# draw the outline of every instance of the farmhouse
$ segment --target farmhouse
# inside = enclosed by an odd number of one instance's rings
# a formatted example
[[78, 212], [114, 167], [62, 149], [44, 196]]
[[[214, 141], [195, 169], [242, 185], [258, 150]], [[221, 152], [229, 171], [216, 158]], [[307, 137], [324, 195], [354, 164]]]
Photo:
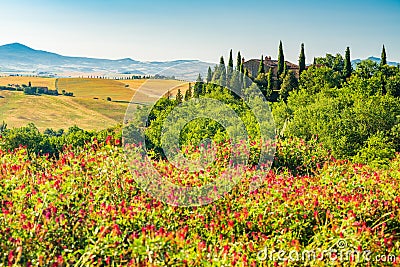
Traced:
[[[252, 77], [256, 77], [257, 75], [260, 63], [260, 59], [251, 59], [247, 61], [244, 60], [244, 57], [242, 62], [245, 69], [248, 69], [249, 73]], [[273, 74], [275, 78], [277, 74], [278, 60], [271, 59], [271, 57], [267, 55], [264, 59], [264, 67], [266, 74], [272, 67]], [[297, 78], [299, 74], [299, 66], [290, 62], [286, 61], [285, 61], [288, 68], [288, 70], [292, 70], [295, 74]]]

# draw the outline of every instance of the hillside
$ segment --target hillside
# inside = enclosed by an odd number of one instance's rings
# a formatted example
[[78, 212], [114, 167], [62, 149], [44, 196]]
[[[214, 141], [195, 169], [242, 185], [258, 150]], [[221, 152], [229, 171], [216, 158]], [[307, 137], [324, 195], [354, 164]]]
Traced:
[[94, 74], [102, 76], [115, 76], [115, 74], [138, 75], [151, 75], [160, 74], [166, 76], [175, 76], [181, 79], [188, 78], [196, 78], [198, 73], [206, 73], [208, 67], [213, 65], [213, 64], [195, 60], [178, 60], [162, 62], [144, 62], [126, 58], [114, 60], [83, 57], [75, 57], [65, 56], [41, 50], [36, 50], [19, 43], [6, 44], [0, 47], [0, 72], [7, 73], [21, 73], [37, 75], [64, 76], [85, 76], [85, 74]]
[[[112, 126], [118, 123], [122, 123], [128, 105], [134, 95], [137, 94], [135, 98], [140, 103], [149, 103], [159, 98], [165, 90], [170, 89], [171, 94], [175, 95], [179, 87], [183, 92], [187, 89], [187, 84], [183, 82], [172, 80], [117, 80], [74, 78], [62, 78], [58, 79], [52, 78], [24, 77], [0, 77], [0, 86], [5, 86], [9, 84], [27, 84], [31, 82], [33, 86], [45, 86], [52, 89], [57, 87], [60, 93], [63, 90], [74, 93], [74, 97], [41, 95], [41, 96], [26, 95], [22, 92], [0, 91], [0, 122], [5, 121], [10, 128], [23, 126], [32, 121], [41, 130], [48, 128], [52, 128], [56, 129], [63, 128], [65, 129], [75, 125], [87, 130], [96, 129], [101, 129]], [[107, 97], [110, 97], [112, 101], [107, 101]]]

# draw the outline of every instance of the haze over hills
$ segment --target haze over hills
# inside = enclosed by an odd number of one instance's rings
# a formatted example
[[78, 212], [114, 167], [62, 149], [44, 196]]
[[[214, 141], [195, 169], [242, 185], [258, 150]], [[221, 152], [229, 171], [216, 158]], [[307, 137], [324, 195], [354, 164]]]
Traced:
[[[102, 76], [112, 76], [125, 74], [128, 75], [153, 75], [158, 74], [166, 76], [174, 76], [179, 79], [195, 80], [200, 72], [204, 78], [210, 65], [212, 68], [216, 63], [209, 63], [197, 60], [178, 60], [161, 62], [157, 61], [149, 62], [134, 60], [130, 58], [126, 58], [114, 60], [96, 58], [63, 56], [59, 54], [40, 50], [36, 50], [19, 43], [13, 43], [0, 46], [0, 73], [11, 74], [21, 74], [63, 77], [69, 76], [73, 77], [93, 75]], [[379, 63], [381, 58], [370, 56], [369, 59]], [[353, 59], [352, 62], [354, 68], [361, 59]], [[397, 66], [398, 62], [388, 62], [389, 65]]]
[[83, 57], [71, 57], [40, 50], [36, 50], [19, 43], [6, 44], [0, 47], [0, 72], [10, 74], [17, 73], [21, 73], [37, 75], [64, 76], [78, 76], [88, 74], [111, 76], [116, 74], [149, 75], [153, 75], [158, 74], [166, 76], [175, 76], [182, 79], [187, 78], [197, 77], [198, 73], [206, 73], [209, 66], [213, 66], [215, 63], [209, 63], [196, 60], [179, 60], [160, 62], [147, 62], [139, 61], [128, 58], [115, 60]]
[[[377, 57], [371, 56], [366, 59], [371, 60], [379, 64], [381, 60], [382, 59]], [[355, 65], [363, 60], [361, 59], [355, 59], [351, 61], [353, 66], [353, 67], [357, 66]], [[389, 62], [388, 60], [387, 64], [392, 66], [396, 66], [400, 63], [396, 62]]]

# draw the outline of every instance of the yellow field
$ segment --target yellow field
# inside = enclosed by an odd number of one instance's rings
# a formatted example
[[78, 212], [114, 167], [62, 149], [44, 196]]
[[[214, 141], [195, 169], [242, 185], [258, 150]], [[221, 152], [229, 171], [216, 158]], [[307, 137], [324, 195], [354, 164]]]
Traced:
[[55, 78], [32, 77], [7, 76], [5, 77], [0, 77], [0, 86], [6, 86], [9, 84], [17, 84], [21, 85], [24, 84], [28, 85], [30, 81], [32, 86], [44, 87], [48, 87], [50, 89], [55, 89]]
[[[154, 102], [163, 95], [163, 93], [169, 90], [174, 97], [179, 87], [183, 95], [188, 87], [188, 83], [172, 80], [115, 80], [80, 78], [61, 78], [57, 79], [53, 78], [27, 77], [0, 77], [0, 86], [11, 84], [26, 84], [30, 81], [33, 86], [45, 86], [51, 89], [58, 89], [60, 94], [62, 90], [74, 93], [74, 97], [61, 96], [50, 96], [46, 95], [34, 96], [25, 95], [21, 92], [0, 91], [0, 122], [5, 121], [10, 128], [23, 126], [32, 121], [42, 131], [47, 128], [59, 129], [62, 128], [67, 128], [74, 125], [88, 130], [95, 129], [103, 129], [122, 122], [129, 103], [135, 94], [134, 103], [143, 103]], [[112, 101], [106, 101], [107, 97], [111, 97]]]

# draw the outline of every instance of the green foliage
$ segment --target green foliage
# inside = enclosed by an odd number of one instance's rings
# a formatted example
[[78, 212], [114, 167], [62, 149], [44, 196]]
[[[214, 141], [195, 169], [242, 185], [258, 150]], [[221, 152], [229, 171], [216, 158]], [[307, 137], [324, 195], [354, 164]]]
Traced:
[[57, 131], [50, 129], [46, 129], [43, 134], [42, 134], [32, 122], [26, 126], [19, 128], [5, 129], [1, 132], [2, 136], [0, 142], [0, 149], [13, 151], [21, 146], [27, 147], [28, 154], [32, 155], [37, 154], [47, 154], [53, 157], [57, 157], [60, 152], [62, 151], [65, 146], [71, 146], [77, 149], [82, 148], [87, 142], [91, 142], [95, 138], [103, 142], [110, 134], [116, 138], [120, 138], [119, 126], [112, 128], [96, 132], [97, 131], [86, 131], [75, 126], [69, 128], [67, 132], [61, 129]]
[[372, 135], [366, 140], [364, 145], [357, 154], [354, 158], [354, 161], [366, 164], [373, 166], [379, 166], [388, 165], [390, 161], [395, 156], [395, 152], [394, 145], [390, 141], [388, 137], [382, 132], [378, 132]]
[[288, 95], [289, 97], [289, 93], [297, 89], [298, 89], [298, 81], [293, 71], [289, 71], [287, 75], [283, 79], [280, 91], [280, 97], [285, 103], [287, 100]]
[[371, 60], [364, 60], [360, 62], [357, 65], [356, 69], [355, 74], [361, 77], [366, 79], [370, 78], [374, 76], [378, 73], [379, 69], [379, 67], [377, 63]]
[[322, 90], [336, 87], [340, 87], [341, 83], [341, 77], [339, 73], [335, 71], [331, 68], [326, 66], [318, 67], [314, 66], [310, 66], [307, 70], [302, 72], [299, 83], [300, 88], [304, 89], [311, 94], [316, 94]]
[[330, 68], [335, 71], [339, 73], [340, 75], [343, 73], [344, 65], [344, 60], [341, 54], [340, 55], [339, 53], [334, 56], [331, 54], [326, 54], [326, 56], [324, 57], [319, 57], [315, 59], [316, 64], [323, 65]]
[[[275, 104], [273, 111], [279, 131], [283, 131], [285, 136], [294, 136], [309, 139], [318, 134], [320, 140], [326, 147], [331, 149], [334, 156], [341, 158], [349, 158], [354, 156], [367, 145], [366, 140], [379, 132], [384, 132], [388, 138], [392, 128], [399, 123], [400, 105], [398, 99], [390, 95], [381, 95], [381, 86], [379, 77], [372, 77], [368, 79], [364, 79], [358, 76], [354, 76], [341, 88], [337, 88], [337, 82], [329, 82], [333, 70], [326, 67], [320, 68], [312, 67], [303, 73], [300, 82], [300, 90], [289, 95], [287, 99], [287, 108], [284, 103]], [[339, 81], [340, 77], [336, 77], [333, 81]], [[319, 74], [315, 76], [317, 69]], [[324, 76], [328, 78], [320, 79]], [[311, 82], [314, 78], [316, 81]]]

